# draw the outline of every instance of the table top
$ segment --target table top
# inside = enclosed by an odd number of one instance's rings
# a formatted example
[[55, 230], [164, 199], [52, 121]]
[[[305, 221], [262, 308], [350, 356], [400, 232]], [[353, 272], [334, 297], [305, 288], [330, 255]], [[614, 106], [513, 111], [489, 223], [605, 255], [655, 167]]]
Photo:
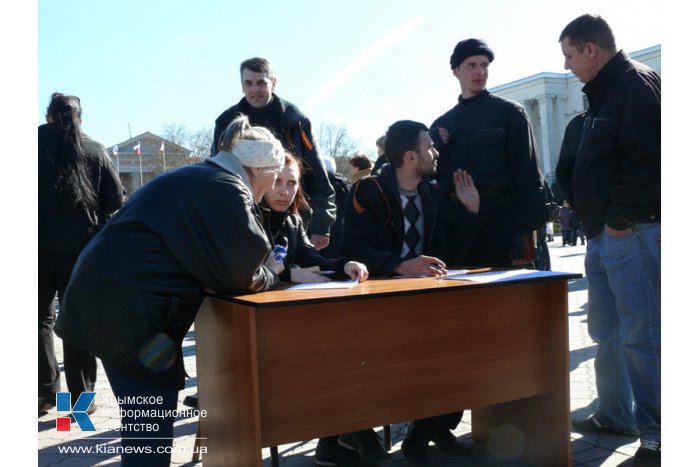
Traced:
[[[534, 282], [547, 282], [567, 280], [583, 277], [577, 273], [563, 273], [559, 272], [548, 275], [549, 271], [536, 271], [544, 275], [537, 277], [513, 278], [507, 281], [484, 283], [433, 277], [410, 278], [398, 277], [381, 277], [371, 278], [350, 288], [340, 289], [288, 290], [293, 284], [283, 283], [266, 292], [234, 296], [226, 295], [213, 295], [214, 298], [260, 308], [284, 305], [298, 305], [302, 303], [311, 303], [352, 300], [359, 300], [397, 295], [436, 293], [463, 288], [501, 287]], [[490, 268], [483, 268], [476, 270], [469, 270], [470, 274], [500, 271]]]

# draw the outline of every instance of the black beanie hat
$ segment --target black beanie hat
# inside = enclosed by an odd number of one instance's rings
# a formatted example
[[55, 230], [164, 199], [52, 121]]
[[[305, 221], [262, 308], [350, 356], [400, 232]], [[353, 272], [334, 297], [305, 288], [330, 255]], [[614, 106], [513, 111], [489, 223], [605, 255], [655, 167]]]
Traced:
[[494, 59], [494, 53], [488, 46], [486, 42], [480, 39], [468, 39], [459, 42], [455, 47], [453, 53], [450, 58], [451, 69], [456, 69], [467, 57], [478, 55], [486, 55], [491, 63]]

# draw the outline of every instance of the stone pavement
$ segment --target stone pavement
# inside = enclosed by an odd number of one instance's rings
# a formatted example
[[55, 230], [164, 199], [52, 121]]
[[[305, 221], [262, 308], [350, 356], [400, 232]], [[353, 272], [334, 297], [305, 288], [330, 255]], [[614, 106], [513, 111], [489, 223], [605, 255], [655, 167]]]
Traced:
[[[57, 411], [53, 410], [38, 419], [38, 465], [76, 467], [119, 465], [119, 457], [113, 449], [120, 444], [118, 432], [107, 429], [119, 426], [117, 407], [104, 372], [98, 360], [97, 402], [100, 408], [90, 417], [96, 428], [97, 432], [82, 432], [74, 423], [69, 432], [56, 430]], [[585, 277], [569, 282], [570, 385], [572, 418], [587, 416], [594, 411], [596, 393], [593, 363], [596, 347], [587, 334], [586, 314], [587, 302], [587, 282]], [[639, 444], [637, 440], [625, 437], [572, 434], [573, 467], [614, 467], [633, 456]], [[183, 415], [175, 421], [172, 465], [202, 465], [191, 461], [197, 422], [196, 417], [188, 417], [181, 403], [185, 396], [196, 392], [195, 342], [192, 330], [184, 341], [185, 366], [191, 376], [179, 398]], [[584, 246], [561, 247], [561, 237], [556, 237], [549, 245], [554, 270], [583, 273]], [[314, 467], [313, 457], [316, 440], [308, 440], [279, 447], [280, 465], [286, 467]], [[406, 423], [392, 425], [392, 452], [395, 467], [407, 467], [412, 465], [403, 458], [399, 448], [405, 432]], [[485, 463], [471, 459], [458, 460], [445, 458], [436, 453], [431, 454], [434, 466], [462, 466], [497, 465], [491, 462]], [[468, 439], [471, 431], [470, 413], [466, 410], [463, 420], [454, 432], [463, 439]], [[62, 368], [61, 339], [56, 338], [56, 351]], [[264, 466], [270, 466], [269, 453], [267, 449], [263, 450]]]

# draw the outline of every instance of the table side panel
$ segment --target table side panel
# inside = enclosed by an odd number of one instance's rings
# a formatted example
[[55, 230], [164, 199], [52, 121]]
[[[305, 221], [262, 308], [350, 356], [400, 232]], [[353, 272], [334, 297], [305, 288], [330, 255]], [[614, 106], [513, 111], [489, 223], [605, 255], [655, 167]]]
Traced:
[[551, 345], [550, 283], [519, 285], [505, 288], [453, 289], [438, 293], [284, 307], [256, 310], [261, 413], [264, 445], [279, 444], [419, 418], [544, 394], [554, 390]]

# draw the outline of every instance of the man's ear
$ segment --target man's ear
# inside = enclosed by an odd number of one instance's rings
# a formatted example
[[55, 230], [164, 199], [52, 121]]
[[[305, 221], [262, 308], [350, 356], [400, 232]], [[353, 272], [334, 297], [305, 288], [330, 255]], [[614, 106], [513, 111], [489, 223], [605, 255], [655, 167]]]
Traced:
[[597, 45], [591, 42], [587, 42], [584, 46], [584, 52], [586, 56], [592, 59], [596, 58], [598, 56], [599, 50]]
[[415, 151], [409, 150], [404, 153], [404, 164], [408, 163], [411, 164], [415, 164], [416, 160], [417, 153]]
[[271, 91], [274, 91], [276, 87], [276, 78], [272, 78], [271, 83]]

